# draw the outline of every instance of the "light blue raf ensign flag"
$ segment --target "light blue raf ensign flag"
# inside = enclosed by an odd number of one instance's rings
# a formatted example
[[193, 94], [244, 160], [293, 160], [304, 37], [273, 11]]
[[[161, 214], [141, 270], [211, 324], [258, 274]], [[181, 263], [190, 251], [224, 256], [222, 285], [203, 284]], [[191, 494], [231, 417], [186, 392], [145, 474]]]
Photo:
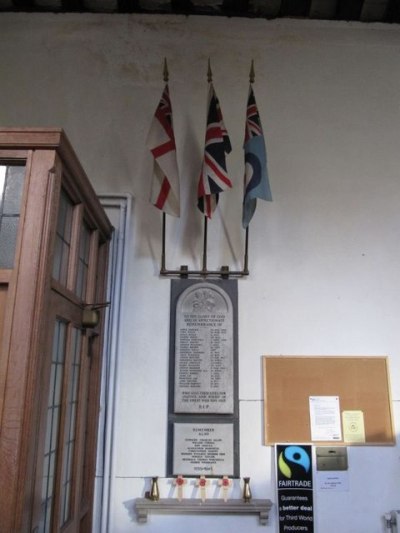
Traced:
[[244, 144], [245, 160], [244, 192], [242, 226], [247, 228], [254, 214], [256, 208], [257, 198], [272, 202], [272, 196], [268, 176], [266, 150], [262, 127], [252, 87], [250, 84], [246, 118], [245, 139]]

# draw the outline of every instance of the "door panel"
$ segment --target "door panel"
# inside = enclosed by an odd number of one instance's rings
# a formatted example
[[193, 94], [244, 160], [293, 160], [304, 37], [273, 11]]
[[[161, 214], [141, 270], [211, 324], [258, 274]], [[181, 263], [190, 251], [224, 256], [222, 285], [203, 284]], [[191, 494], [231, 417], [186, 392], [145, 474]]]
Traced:
[[49, 322], [54, 324], [53, 332], [48, 341], [49, 351], [52, 357], [48, 379], [48, 393], [47, 414], [43, 412], [40, 433], [46, 435], [43, 456], [38, 458], [37, 465], [38, 472], [37, 483], [41, 485], [42, 503], [36, 522], [39, 533], [75, 533], [83, 530], [80, 523], [90, 524], [92, 507], [90, 486], [94, 483], [88, 483], [88, 461], [95, 453], [95, 440], [92, 434], [88, 412], [93, 410], [92, 404], [97, 402], [97, 391], [92, 384], [99, 381], [98, 364], [92, 365], [92, 356], [99, 357], [101, 347], [97, 341], [98, 332], [84, 329], [82, 325], [83, 310], [95, 302], [94, 297], [102, 299], [106, 258], [103, 251], [99, 254], [99, 233], [87, 223], [82, 205], [75, 205], [64, 190], [61, 196], [61, 207], [57, 227], [49, 317]]

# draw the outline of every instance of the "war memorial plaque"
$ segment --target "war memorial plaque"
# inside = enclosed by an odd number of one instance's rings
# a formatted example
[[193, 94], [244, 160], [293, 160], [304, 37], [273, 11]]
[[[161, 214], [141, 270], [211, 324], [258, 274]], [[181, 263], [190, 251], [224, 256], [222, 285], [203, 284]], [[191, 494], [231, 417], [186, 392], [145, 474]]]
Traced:
[[202, 476], [223, 476], [240, 477], [238, 376], [237, 307], [237, 280], [228, 279], [199, 281], [188, 279], [171, 280], [170, 342], [168, 422], [167, 475]]
[[225, 475], [230, 476], [234, 476], [234, 435], [233, 424], [225, 423], [174, 423], [174, 430], [173, 475], [177, 475], [198, 476], [202, 475], [209, 476], [221, 476]]
[[174, 413], [221, 414], [232, 414], [234, 410], [234, 385], [233, 368], [234, 360], [233, 337], [233, 309], [230, 297], [222, 288], [214, 284], [205, 282], [189, 286], [179, 297], [176, 308], [175, 337], [175, 374]]

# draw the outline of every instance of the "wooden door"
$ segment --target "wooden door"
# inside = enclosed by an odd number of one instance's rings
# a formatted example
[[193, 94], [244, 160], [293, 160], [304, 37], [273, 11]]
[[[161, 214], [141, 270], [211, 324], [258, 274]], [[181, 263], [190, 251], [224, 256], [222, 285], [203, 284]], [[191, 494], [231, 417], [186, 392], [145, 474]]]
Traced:
[[61, 194], [55, 242], [52, 285], [48, 319], [49, 329], [46, 352], [49, 360], [45, 374], [48, 387], [47, 401], [42, 405], [39, 448], [43, 451], [37, 458], [36, 492], [40, 497], [40, 506], [36, 506], [32, 530], [39, 533], [91, 531], [93, 490], [96, 446], [97, 412], [99, 386], [98, 387], [101, 343], [96, 323], [88, 328], [84, 317], [92, 318], [102, 311], [92, 308], [103, 307], [106, 256], [104, 246], [99, 240], [99, 232], [87, 219], [84, 204], [75, 202], [64, 188]]
[[[0, 533], [91, 532], [95, 466], [104, 308], [108, 246], [112, 228], [89, 181], [63, 131], [58, 129], [0, 129], [0, 182], [9, 179], [10, 188], [0, 186], [0, 491]], [[11, 192], [18, 188], [18, 210]], [[4, 241], [11, 242], [11, 247], [4, 248]], [[98, 324], [91, 319], [98, 313]]]

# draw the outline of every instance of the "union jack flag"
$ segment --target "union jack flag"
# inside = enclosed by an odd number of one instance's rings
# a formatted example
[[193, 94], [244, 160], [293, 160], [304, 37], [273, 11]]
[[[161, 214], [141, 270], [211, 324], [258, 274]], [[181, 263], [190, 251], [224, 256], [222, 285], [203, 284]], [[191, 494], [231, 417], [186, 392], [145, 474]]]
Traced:
[[177, 162], [175, 141], [172, 120], [172, 108], [169, 93], [168, 84], [166, 84], [161, 98], [152, 121], [146, 144], [150, 150], [154, 158], [154, 169], [150, 199], [151, 203], [164, 212], [174, 216], [180, 217], [180, 203], [179, 178]]
[[208, 98], [208, 106], [207, 125], [205, 139], [205, 145], [204, 158], [200, 177], [198, 185], [198, 207], [202, 213], [210, 219], [219, 200], [219, 193], [233, 186], [228, 176], [226, 166], [226, 156], [231, 150], [231, 143], [226, 129], [224, 124], [219, 102], [214, 90], [212, 83], [210, 83]]
[[244, 195], [242, 224], [244, 228], [247, 228], [254, 214], [256, 207], [257, 198], [269, 201], [273, 201], [268, 176], [266, 151], [264, 137], [259, 114], [251, 84], [250, 86], [247, 107], [244, 144], [245, 158]]
[[264, 135], [263, 134], [260, 117], [258, 111], [255, 99], [254, 92], [250, 85], [247, 107], [246, 114], [245, 137], [244, 143], [247, 143], [252, 137]]

